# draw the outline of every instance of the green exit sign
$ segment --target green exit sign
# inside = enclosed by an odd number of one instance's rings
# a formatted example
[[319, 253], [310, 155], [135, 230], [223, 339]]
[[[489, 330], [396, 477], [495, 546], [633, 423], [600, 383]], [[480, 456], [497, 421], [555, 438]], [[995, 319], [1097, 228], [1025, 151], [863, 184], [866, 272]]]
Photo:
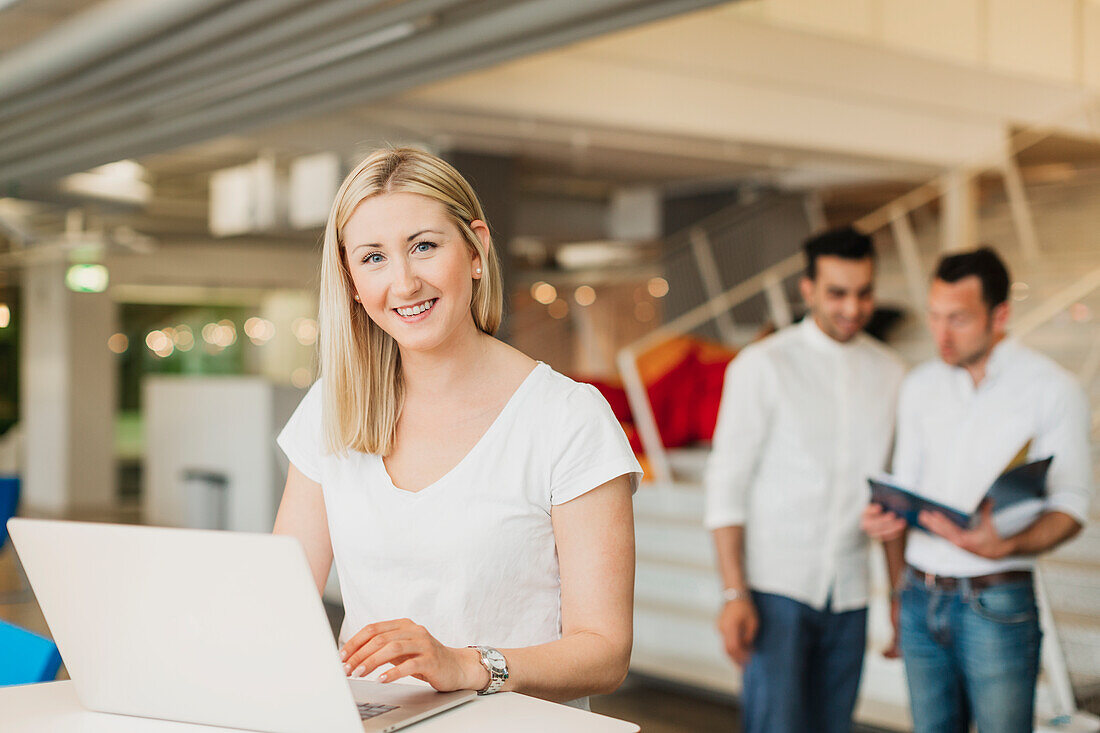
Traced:
[[109, 280], [107, 268], [103, 265], [91, 264], [78, 264], [70, 267], [67, 272], [65, 278], [66, 287], [75, 292], [82, 292], [97, 293], [106, 290]]

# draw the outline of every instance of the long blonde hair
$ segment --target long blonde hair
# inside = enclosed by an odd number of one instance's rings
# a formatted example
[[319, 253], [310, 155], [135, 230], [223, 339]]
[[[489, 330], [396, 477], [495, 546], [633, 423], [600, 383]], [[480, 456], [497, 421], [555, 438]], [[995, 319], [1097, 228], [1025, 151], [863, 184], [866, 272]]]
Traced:
[[474, 280], [470, 311], [476, 327], [489, 335], [496, 332], [502, 317], [502, 293], [499, 262], [495, 247], [484, 245], [469, 225], [476, 220], [486, 221], [480, 202], [469, 183], [448, 162], [422, 150], [404, 147], [377, 150], [360, 163], [345, 179], [336, 196], [326, 224], [322, 254], [319, 319], [319, 348], [323, 395], [322, 411], [326, 445], [332, 452], [343, 455], [349, 450], [386, 456], [392, 450], [404, 397], [404, 388], [398, 346], [392, 337], [375, 324], [352, 296], [354, 292], [346, 257], [342, 231], [358, 205], [365, 199], [385, 193], [416, 193], [440, 202], [473, 251], [481, 257], [482, 277]]

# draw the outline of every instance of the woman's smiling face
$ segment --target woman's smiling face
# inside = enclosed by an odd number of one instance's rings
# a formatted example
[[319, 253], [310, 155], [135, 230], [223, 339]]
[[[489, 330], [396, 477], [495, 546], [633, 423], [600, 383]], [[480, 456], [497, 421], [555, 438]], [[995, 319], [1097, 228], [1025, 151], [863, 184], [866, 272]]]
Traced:
[[[343, 229], [346, 262], [359, 302], [374, 323], [394, 338], [401, 350], [430, 352], [447, 343], [450, 338], [468, 328], [475, 329], [470, 309], [474, 279], [480, 279], [481, 260], [439, 202], [422, 195], [404, 192], [380, 194], [366, 199], [357, 206]], [[489, 232], [483, 223], [475, 221], [470, 226], [484, 240]]]

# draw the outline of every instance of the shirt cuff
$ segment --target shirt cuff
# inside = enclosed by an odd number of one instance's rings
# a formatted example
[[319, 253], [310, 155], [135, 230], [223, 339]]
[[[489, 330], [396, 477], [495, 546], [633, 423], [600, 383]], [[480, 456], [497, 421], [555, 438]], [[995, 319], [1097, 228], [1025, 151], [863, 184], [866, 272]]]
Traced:
[[706, 512], [704, 519], [704, 528], [711, 531], [725, 527], [742, 526], [745, 524], [745, 512], [739, 509], [726, 509], [722, 511]]

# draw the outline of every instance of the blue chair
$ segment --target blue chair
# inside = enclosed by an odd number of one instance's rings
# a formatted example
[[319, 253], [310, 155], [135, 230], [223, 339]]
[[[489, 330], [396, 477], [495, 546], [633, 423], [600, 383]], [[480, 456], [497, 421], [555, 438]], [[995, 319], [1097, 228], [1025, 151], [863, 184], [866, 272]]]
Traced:
[[56, 676], [62, 661], [56, 645], [50, 640], [16, 626], [0, 621], [0, 648], [3, 652], [0, 656], [0, 686], [18, 685], [52, 681]]
[[[5, 475], [0, 475], [0, 554], [3, 553], [8, 538], [7, 521], [16, 515], [20, 493], [20, 480], [17, 476]], [[0, 605], [23, 603], [31, 600], [31, 594], [22, 565], [15, 556], [15, 566], [20, 585], [18, 589], [0, 594]]]
[[7, 540], [8, 536], [6, 524], [9, 519], [15, 516], [18, 504], [20, 489], [20, 479], [16, 476], [0, 476], [0, 550], [2, 550]]

